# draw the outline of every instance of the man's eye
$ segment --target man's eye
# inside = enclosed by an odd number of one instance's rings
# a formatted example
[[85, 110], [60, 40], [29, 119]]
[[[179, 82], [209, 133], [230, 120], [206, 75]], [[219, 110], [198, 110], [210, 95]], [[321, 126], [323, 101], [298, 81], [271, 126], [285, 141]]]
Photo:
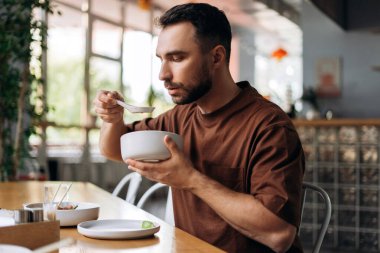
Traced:
[[172, 61], [177, 62], [181, 61], [183, 58], [184, 57], [178, 56], [173, 56], [172, 59]]

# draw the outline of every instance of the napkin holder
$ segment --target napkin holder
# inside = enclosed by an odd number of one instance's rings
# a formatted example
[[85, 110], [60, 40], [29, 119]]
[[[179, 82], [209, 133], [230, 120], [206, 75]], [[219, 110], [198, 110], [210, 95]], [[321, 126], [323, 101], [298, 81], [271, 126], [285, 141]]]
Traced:
[[10, 244], [22, 246], [33, 250], [37, 248], [60, 240], [60, 223], [57, 219], [57, 221], [51, 221], [35, 222], [19, 224], [10, 226], [0, 227], [0, 244]]

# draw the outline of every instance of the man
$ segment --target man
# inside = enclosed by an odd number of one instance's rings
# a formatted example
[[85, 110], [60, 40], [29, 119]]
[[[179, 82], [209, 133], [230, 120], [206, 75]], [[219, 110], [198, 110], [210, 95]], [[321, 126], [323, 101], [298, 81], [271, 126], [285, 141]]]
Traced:
[[177, 104], [174, 108], [154, 118], [149, 118], [130, 124], [123, 124], [123, 109], [115, 103], [115, 99], [122, 97], [116, 92], [100, 91], [94, 101], [95, 109], [104, 122], [101, 129], [100, 148], [103, 154], [110, 159], [121, 160], [120, 143], [120, 136], [127, 132], [142, 130], [164, 130], [180, 134], [184, 140], [184, 151], [179, 150], [174, 142], [167, 135], [163, 141], [171, 153], [170, 159], [156, 163], [149, 163], [127, 159], [129, 168], [152, 180], [172, 186], [174, 213], [176, 226], [228, 252], [302, 252], [296, 232], [300, 221], [300, 205], [301, 187], [304, 168], [304, 157], [300, 141], [294, 127], [284, 112], [278, 107], [261, 96], [246, 82], [234, 83], [228, 68], [230, 55], [231, 29], [228, 21], [223, 12], [210, 5], [190, 3], [173, 7], [158, 20], [162, 28], [158, 41], [156, 52], [162, 64], [159, 76], [172, 98], [173, 102]]

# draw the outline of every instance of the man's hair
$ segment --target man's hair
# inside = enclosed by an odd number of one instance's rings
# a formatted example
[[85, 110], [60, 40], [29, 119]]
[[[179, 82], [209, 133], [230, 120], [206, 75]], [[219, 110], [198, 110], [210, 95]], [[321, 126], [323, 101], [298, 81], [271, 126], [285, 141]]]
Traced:
[[226, 51], [226, 62], [229, 63], [231, 48], [231, 39], [232, 37], [230, 24], [224, 12], [215, 7], [205, 3], [189, 3], [175, 6], [170, 9], [161, 16], [158, 21], [158, 25], [164, 28], [170, 25], [182, 22], [190, 22], [195, 27], [196, 33], [196, 39], [201, 47], [202, 52], [207, 52], [218, 45], [222, 45]]

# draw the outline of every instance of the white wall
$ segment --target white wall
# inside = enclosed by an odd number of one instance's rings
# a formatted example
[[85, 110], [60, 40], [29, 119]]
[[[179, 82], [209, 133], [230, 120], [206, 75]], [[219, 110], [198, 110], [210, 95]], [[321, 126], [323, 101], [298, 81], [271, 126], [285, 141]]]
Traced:
[[254, 32], [246, 28], [234, 26], [233, 28], [233, 32], [238, 38], [239, 47], [238, 52], [238, 56], [239, 76], [237, 81], [242, 81], [244, 80], [249, 81], [252, 86], [255, 86], [254, 80], [255, 60], [255, 47]]
[[355, 118], [373, 118], [380, 117], [380, 72], [372, 70], [372, 66], [380, 66], [380, 34], [375, 34], [368, 31], [345, 31], [338, 26], [311, 3], [307, 1], [303, 1], [303, 9], [301, 19], [303, 34], [303, 55], [304, 85], [307, 87], [314, 86], [316, 82], [315, 74], [314, 72], [316, 59], [325, 57], [338, 56], [342, 58], [342, 93], [340, 97], [319, 99], [321, 112], [331, 108], [338, 117]]

